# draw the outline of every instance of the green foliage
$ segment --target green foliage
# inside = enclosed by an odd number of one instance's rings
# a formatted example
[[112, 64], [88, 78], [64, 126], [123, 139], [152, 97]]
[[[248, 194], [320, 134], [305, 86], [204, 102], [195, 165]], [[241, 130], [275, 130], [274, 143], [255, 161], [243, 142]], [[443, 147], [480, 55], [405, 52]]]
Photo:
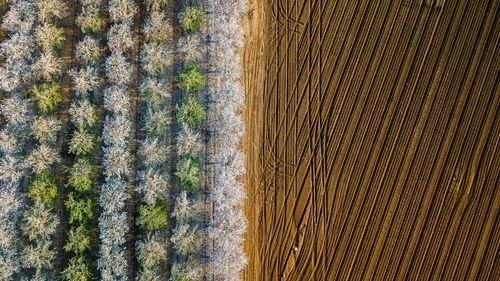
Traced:
[[143, 229], [150, 231], [158, 230], [164, 228], [168, 225], [168, 205], [166, 201], [159, 200], [154, 204], [144, 204], [139, 207], [139, 215], [137, 219], [137, 225]]
[[183, 29], [187, 31], [194, 32], [200, 30], [204, 25], [204, 14], [203, 10], [200, 6], [190, 5], [191, 6], [186, 6], [179, 16], [180, 23]]
[[60, 84], [55, 81], [50, 82], [52, 83], [45, 83], [40, 86], [36, 85], [33, 86], [32, 90], [34, 97], [38, 104], [38, 109], [44, 114], [54, 110], [61, 101], [62, 103], [62, 93]]
[[91, 234], [89, 230], [85, 226], [81, 225], [81, 226], [74, 228], [73, 226], [70, 230], [68, 234], [68, 241], [64, 247], [67, 252], [72, 252], [76, 254], [80, 255], [90, 249], [92, 244]]
[[59, 49], [63, 46], [65, 39], [64, 33], [64, 29], [60, 27], [55, 26], [51, 24], [45, 24], [38, 29], [36, 34], [37, 40], [43, 49], [47, 51]]
[[178, 111], [177, 118], [178, 116], [179, 121], [188, 124], [192, 128], [199, 128], [201, 125], [204, 118], [205, 113], [202, 102], [199, 98], [192, 96], [188, 96], [182, 103]]
[[32, 200], [37, 201], [45, 205], [45, 206], [54, 207], [56, 199], [58, 195], [57, 185], [55, 176], [52, 175], [46, 172], [43, 172], [35, 177], [30, 184], [28, 192], [28, 195]]
[[188, 65], [187, 65], [183, 72], [179, 76], [178, 86], [183, 90], [198, 93], [204, 87], [206, 80], [201, 68], [199, 64], [193, 63]]
[[77, 223], [84, 224], [90, 221], [93, 217], [93, 209], [94, 203], [91, 198], [83, 199], [75, 199], [74, 193], [69, 193], [68, 198], [65, 203], [65, 205], [69, 213], [68, 222], [71, 224]]
[[202, 165], [200, 160], [196, 158], [187, 156], [181, 159], [181, 161], [177, 164], [177, 168], [175, 174], [181, 183], [181, 188], [187, 191], [194, 191], [198, 189], [201, 185], [202, 171]]
[[75, 131], [69, 143], [69, 152], [77, 156], [84, 156], [90, 154], [94, 149], [96, 145], [95, 139], [95, 135], [93, 133], [83, 129], [80, 129]]
[[171, 276], [170, 280], [175, 281], [202, 281], [202, 268], [199, 262], [194, 259], [193, 260], [193, 256], [189, 256], [187, 260], [180, 262], [174, 262], [171, 271]]
[[97, 33], [102, 31], [106, 23], [105, 19], [96, 14], [90, 14], [88, 15], [84, 15], [80, 17], [78, 17], [77, 22], [77, 23], [81, 28], [82, 32], [87, 34], [90, 33]]
[[62, 272], [62, 276], [64, 280], [71, 281], [88, 281], [92, 280], [92, 275], [89, 264], [82, 256], [74, 256], [69, 260], [69, 264], [67, 268]]
[[148, 113], [148, 121], [145, 125], [145, 129], [148, 135], [152, 137], [156, 137], [160, 138], [164, 137], [170, 128], [171, 120], [170, 116], [168, 111], [160, 109], [151, 109]]
[[75, 163], [74, 163], [73, 167], [69, 169], [69, 174], [68, 185], [74, 188], [79, 192], [87, 192], [91, 190], [93, 182], [96, 176], [96, 170], [89, 159], [81, 158]]

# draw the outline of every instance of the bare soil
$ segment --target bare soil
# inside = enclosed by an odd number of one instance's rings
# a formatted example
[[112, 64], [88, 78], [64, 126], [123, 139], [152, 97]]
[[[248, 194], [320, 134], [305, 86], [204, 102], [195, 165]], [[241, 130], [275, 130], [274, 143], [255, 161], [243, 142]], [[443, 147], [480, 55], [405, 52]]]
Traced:
[[498, 150], [500, 131], [499, 47], [499, 1], [447, 1], [443, 7], [425, 5], [422, 1], [404, 1], [252, 0], [245, 19], [246, 45], [243, 55], [247, 101], [246, 121], [248, 134], [245, 143], [248, 155], [247, 196], [246, 214], [249, 220], [246, 249], [250, 260], [243, 279], [251, 280], [498, 280], [500, 276], [498, 261], [500, 230], [499, 220], [500, 194], [499, 184], [500, 160]]

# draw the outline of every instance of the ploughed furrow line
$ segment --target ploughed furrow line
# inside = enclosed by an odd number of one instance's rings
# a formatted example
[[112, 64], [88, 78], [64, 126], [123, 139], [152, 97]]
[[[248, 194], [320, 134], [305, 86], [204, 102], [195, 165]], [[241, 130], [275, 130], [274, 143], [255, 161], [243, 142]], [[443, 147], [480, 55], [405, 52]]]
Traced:
[[[246, 280], [466, 280], [471, 278], [494, 279], [499, 275], [495, 265], [498, 261], [498, 199], [497, 185], [500, 162], [496, 154], [499, 137], [498, 48], [498, 1], [449, 1], [442, 6], [421, 1], [334, 1], [312, 0], [276, 1], [263, 4], [258, 0], [250, 1], [252, 16], [262, 20], [262, 32], [257, 32], [258, 41], [250, 31], [244, 55], [246, 88], [248, 94], [246, 120], [251, 131], [247, 139], [249, 172], [247, 176], [249, 225], [249, 264], [244, 276]], [[261, 50], [262, 57], [251, 52], [252, 47]]]
[[[359, 195], [355, 196], [358, 191], [358, 190], [354, 189], [349, 193], [345, 194], [344, 192], [343, 197], [345, 198], [339, 198], [340, 202], [339, 203], [337, 203], [341, 205], [340, 210], [336, 212], [335, 216], [336, 216], [353, 213], [353, 215], [349, 217], [351, 218], [355, 218], [357, 217], [353, 212], [359, 212], [361, 206], [365, 204], [362, 201], [364, 197]], [[346, 221], [348, 220], [345, 218], [339, 218], [342, 223], [342, 224], [340, 232], [341, 234], [335, 237], [336, 241], [335, 243], [338, 243], [339, 239], [349, 237], [348, 235], [344, 234], [343, 233]], [[418, 10], [412, 10], [416, 12], [414, 14], [410, 14], [410, 19], [405, 21], [411, 26], [413, 26], [414, 21], [415, 21]], [[407, 42], [408, 42], [409, 38], [413, 37], [415, 40], [419, 40], [419, 37], [412, 34], [411, 33], [411, 37], [409, 33], [406, 37], [402, 38], [405, 41], [402, 41], [404, 45], [402, 46], [406, 46]], [[354, 211], [352, 209], [353, 198], [359, 199], [356, 202], [354, 206]], [[398, 59], [398, 60], [401, 66], [401, 60], [403, 59]], [[404, 51], [401, 55], [401, 57], [405, 55]], [[397, 58], [398, 58], [398, 54], [393, 55]], [[379, 190], [375, 191], [378, 192], [374, 195], [377, 196]], [[342, 210], [347, 210], [347, 212], [342, 212]], [[343, 207], [348, 203], [347, 207]], [[349, 196], [348, 199], [344, 197]], [[401, 49], [405, 51], [405, 48]], [[373, 210], [373, 207], [369, 210]], [[333, 251], [337, 252], [337, 249]], [[371, 191], [370, 189], [367, 191]], [[333, 264], [331, 265], [335, 267]], [[332, 263], [334, 260], [333, 258]], [[388, 112], [391, 113], [391, 111]], [[405, 10], [404, 8], [403, 11]], [[392, 116], [391, 119], [392, 121]], [[334, 244], [337, 245], [339, 244]]]
[[[453, 180], [456, 180], [458, 184], [455, 188], [451, 188], [450, 190], [443, 190], [443, 192], [437, 194], [443, 194], [442, 201], [445, 205], [445, 209], [440, 209], [437, 215], [438, 217], [442, 215], [445, 218], [441, 221], [448, 221], [452, 215], [464, 211], [459, 207], [457, 211], [457, 205], [461, 199], [461, 194], [459, 193], [465, 192], [460, 189], [466, 189], [469, 183], [464, 182], [463, 178], [459, 176], [454, 176]], [[458, 122], [459, 126], [455, 135], [454, 141], [458, 141], [458, 144], [453, 144], [453, 148], [460, 148], [462, 145], [459, 143], [466, 139], [469, 140], [475, 140], [474, 134], [470, 132], [465, 131], [464, 134], [467, 135], [467, 138], [461, 138], [461, 132], [463, 128], [467, 128], [466, 123], [468, 122], [464, 121], [464, 114], [467, 114], [468, 109], [474, 110], [474, 107], [466, 104], [464, 106], [464, 110], [461, 115], [461, 121]], [[439, 246], [439, 248], [430, 248], [431, 252], [427, 252], [427, 255], [434, 255], [430, 260], [436, 260], [436, 254], [439, 253], [442, 258], [443, 254], [441, 251], [445, 252], [442, 248], [442, 240], [441, 243], [437, 243], [430, 246]], [[433, 236], [437, 239], [442, 239], [441, 236], [444, 235], [445, 230], [441, 227], [442, 228], [437, 228]], [[452, 153], [448, 154], [446, 161], [449, 161], [450, 156], [457, 154], [463, 157], [468, 157], [466, 153], [462, 152], [456, 153]], [[465, 103], [464, 99], [465, 95], [460, 95], [461, 99], [460, 99], [458, 104], [461, 105]], [[459, 173], [464, 167], [459, 167], [457, 173]], [[466, 192], [465, 196], [468, 197], [469, 196], [469, 191], [464, 191]], [[476, 117], [477, 120], [482, 120], [482, 118]], [[466, 67], [460, 67], [456, 69], [463, 69]], [[461, 61], [468, 61], [465, 58]], [[467, 158], [465, 158], [465, 162], [468, 162]], [[445, 165], [445, 167], [449, 167], [451, 165]], [[466, 186], [461, 188], [460, 185]], [[470, 40], [471, 43], [475, 40]], [[485, 109], [488, 107], [482, 107]], [[427, 259], [423, 259], [424, 262]], [[460, 79], [463, 81], [465, 79]], [[477, 92], [473, 94], [478, 94]], [[468, 200], [468, 198], [463, 199]], [[449, 224], [451, 223], [449, 220]]]
[[[410, 197], [404, 195], [402, 203], [406, 204], [399, 208], [405, 209], [412, 213], [416, 212], [416, 210], [408, 210], [408, 202], [410, 202], [410, 208], [414, 208], [418, 207], [418, 201], [415, 203], [411, 202], [411, 200], [415, 200], [415, 198], [420, 198], [422, 193], [422, 189], [418, 189], [419, 191]], [[423, 150], [423, 153], [417, 155], [416, 159], [414, 161], [414, 165], [420, 165], [424, 162], [418, 157], [422, 156], [429, 155], [428, 148], [429, 150], [429, 139], [424, 137], [420, 145], [421, 147], [424, 146], [424, 148], [420, 148]], [[400, 237], [408, 234], [410, 230], [407, 229], [409, 226], [411, 230], [411, 224], [403, 225], [403, 231], [401, 231], [401, 235], [399, 235], [396, 241], [399, 241]], [[418, 176], [410, 176], [405, 184], [405, 185], [413, 187], [414, 183], [411, 181], [416, 181], [418, 178]], [[399, 224], [404, 220], [404, 216], [400, 216], [395, 218], [400, 220], [395, 222]], [[401, 248], [394, 249], [398, 252], [402, 252], [404, 247], [399, 247]], [[417, 166], [417, 172], [412, 174], [418, 173], [421, 168]], [[394, 256], [394, 252], [388, 251], [387, 252]], [[395, 274], [392, 270], [390, 274]], [[435, 155], [435, 153], [431, 153], [430, 155]], [[444, 100], [448, 100], [448, 98], [444, 98]], [[430, 142], [433, 143], [439, 143], [437, 142]], [[445, 113], [444, 116], [448, 116]]]

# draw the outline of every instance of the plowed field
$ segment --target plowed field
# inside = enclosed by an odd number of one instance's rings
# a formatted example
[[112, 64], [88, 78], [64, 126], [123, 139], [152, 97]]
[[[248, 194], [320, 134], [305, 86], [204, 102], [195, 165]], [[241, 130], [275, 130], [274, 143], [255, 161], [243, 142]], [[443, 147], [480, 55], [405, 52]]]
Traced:
[[449, 0], [441, 7], [418, 0], [387, 1], [311, 0], [251, 1], [246, 19], [247, 40], [243, 60], [245, 64], [245, 84], [248, 98], [246, 116], [248, 136], [245, 145], [248, 152], [247, 201], [246, 209], [249, 222], [247, 245], [249, 263], [243, 277], [248, 280], [500, 280], [500, 182], [500, 107], [499, 75], [500, 71], [500, 2], [496, 0]]

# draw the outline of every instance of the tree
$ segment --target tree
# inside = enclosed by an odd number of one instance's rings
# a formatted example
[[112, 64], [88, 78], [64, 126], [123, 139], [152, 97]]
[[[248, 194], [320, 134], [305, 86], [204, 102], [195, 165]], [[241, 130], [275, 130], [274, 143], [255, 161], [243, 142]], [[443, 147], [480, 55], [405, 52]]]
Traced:
[[149, 139], [149, 138], [141, 142], [139, 150], [139, 154], [142, 158], [145, 165], [151, 167], [158, 166], [162, 164], [167, 161], [168, 149], [166, 145], [162, 142], [157, 139]]
[[157, 79], [153, 77], [146, 77], [146, 78], [140, 87], [141, 93], [146, 99], [149, 105], [154, 109], [163, 109], [166, 100], [170, 97], [170, 93], [167, 88], [163, 80]]
[[192, 128], [199, 128], [203, 121], [205, 113], [202, 102], [199, 98], [189, 95], [183, 102], [178, 110], [177, 117], [180, 122], [188, 124]]
[[157, 199], [163, 200], [167, 200], [168, 182], [168, 177], [157, 170], [149, 168], [144, 171], [139, 172], [139, 183], [137, 191], [141, 192], [143, 197], [143, 201], [147, 204], [154, 204]]
[[43, 52], [35, 63], [33, 67], [33, 72], [36, 77], [46, 79], [44, 80], [49, 81], [60, 76], [62, 71], [63, 60], [52, 52]]
[[201, 141], [201, 135], [192, 129], [185, 123], [181, 124], [181, 129], [177, 137], [177, 148], [179, 156], [184, 156], [189, 155], [193, 156], [197, 155], [202, 152], [203, 148], [203, 144]]
[[146, 0], [146, 7], [148, 12], [159, 11], [160, 11], [162, 7], [166, 5], [169, 2], [166, 0]]
[[97, 111], [95, 107], [89, 100], [85, 99], [81, 100], [75, 102], [71, 104], [69, 111], [71, 118], [72, 123], [79, 129], [89, 129], [94, 128], [97, 122]]
[[167, 255], [167, 248], [164, 242], [165, 238], [160, 235], [155, 234], [151, 235], [147, 235], [145, 239], [137, 243], [137, 255], [139, 263], [141, 267], [138, 276], [138, 280], [151, 281], [158, 281], [162, 280], [160, 272], [159, 273], [162, 263], [162, 262], [166, 261]]
[[130, 25], [136, 12], [137, 8], [134, 2], [130, 0], [114, 0], [109, 2], [109, 7], [108, 7], [111, 20], [116, 23], [124, 22]]
[[178, 86], [183, 90], [196, 93], [202, 90], [205, 84], [205, 77], [201, 69], [200, 64], [192, 63], [187, 65], [183, 72], [179, 75], [179, 79]]
[[45, 205], [40, 202], [35, 201], [35, 203], [24, 213], [21, 227], [23, 231], [28, 237], [32, 241], [37, 241], [41, 242], [45, 241], [49, 243], [57, 230], [59, 225], [59, 221], [57, 216], [52, 209], [52, 208]]
[[176, 218], [176, 221], [180, 224], [186, 224], [191, 222], [195, 222], [199, 220], [202, 214], [203, 210], [203, 205], [201, 201], [197, 200], [193, 201], [188, 198], [186, 191], [183, 190], [177, 197], [174, 209], [171, 215]]
[[202, 275], [203, 269], [199, 262], [195, 260], [190, 256], [186, 261], [182, 262], [175, 262], [172, 267], [170, 281], [202, 281]]
[[156, 109], [151, 106], [147, 108], [146, 118], [145, 129], [149, 137], [158, 138], [163, 138], [168, 131], [170, 127], [171, 121], [170, 114], [167, 110], [161, 109]]
[[94, 38], [90, 36], [85, 36], [84, 39], [77, 43], [76, 50], [76, 57], [83, 63], [95, 63], [100, 58], [102, 51], [99, 45], [99, 42]]
[[197, 227], [192, 228], [189, 224], [183, 223], [178, 223], [176, 227], [173, 231], [173, 235], [170, 239], [176, 252], [177, 253], [185, 256], [188, 255], [193, 254], [200, 250], [202, 240], [198, 231]]
[[80, 27], [83, 33], [97, 33], [101, 32], [106, 24], [106, 23], [105, 19], [100, 16], [97, 9], [97, 13], [83, 13], [78, 16], [76, 20], [76, 22]]
[[198, 62], [202, 60], [203, 52], [203, 46], [201, 43], [201, 39], [199, 33], [193, 33], [195, 34], [190, 34], [179, 39], [178, 47], [179, 51], [185, 55], [185, 60], [188, 62], [194, 63]]
[[111, 26], [108, 32], [108, 45], [112, 52], [123, 52], [131, 48], [133, 44], [132, 34], [130, 25], [125, 23], [120, 24], [115, 24]]
[[27, 158], [27, 163], [32, 169], [34, 173], [39, 174], [43, 172], [48, 170], [51, 166], [60, 160], [58, 151], [54, 148], [44, 143], [39, 146], [33, 150]]
[[129, 84], [131, 79], [132, 69], [130, 63], [126, 59], [124, 55], [117, 52], [113, 52], [106, 60], [106, 74], [110, 82], [116, 85], [120, 86], [124, 86]]
[[42, 48], [45, 52], [49, 52], [58, 49], [62, 47], [65, 39], [64, 34], [64, 29], [48, 23], [47, 23], [38, 27], [36, 31], [36, 39], [38, 43]]
[[68, 281], [92, 281], [92, 275], [89, 264], [84, 257], [80, 256], [75, 256], [70, 258], [68, 267], [66, 267], [62, 273], [63, 278]]
[[142, 46], [141, 53], [141, 58], [142, 68], [148, 75], [160, 74], [164, 72], [170, 63], [170, 59], [169, 54], [164, 44], [162, 44], [155, 42], [146, 43]]
[[47, 242], [41, 243], [34, 246], [32, 245], [27, 246], [23, 254], [23, 260], [25, 268], [35, 268], [36, 272], [40, 273], [42, 269], [51, 269], [53, 266], [53, 261], [55, 258], [55, 251], [52, 250], [50, 244]]
[[44, 171], [43, 173], [36, 175], [29, 185], [28, 195], [33, 201], [38, 202], [47, 206], [51, 208], [55, 206], [55, 201], [58, 195], [57, 184], [55, 176]]
[[161, 229], [166, 227], [168, 223], [168, 206], [165, 200], [158, 200], [153, 204], [144, 204], [139, 207], [139, 215], [137, 219], [137, 225], [145, 230], [150, 232]]
[[12, 33], [16, 32], [26, 34], [32, 30], [34, 22], [35, 22], [37, 9], [34, 5], [33, 1], [9, 1], [9, 9], [3, 17], [2, 26], [7, 30]]
[[75, 131], [69, 143], [69, 152], [77, 156], [84, 156], [90, 154], [94, 150], [96, 145], [95, 138], [94, 134], [84, 129], [80, 129]]
[[201, 185], [202, 169], [201, 171], [202, 166], [201, 162], [197, 158], [189, 157], [183, 157], [177, 165], [175, 176], [179, 179], [182, 188], [187, 191], [194, 191], [198, 189]]
[[32, 91], [35, 99], [38, 103], [38, 109], [44, 114], [54, 110], [61, 101], [62, 103], [62, 93], [60, 84], [55, 81], [50, 82], [52, 83], [45, 83], [40, 86], [34, 84]]
[[67, 3], [60, 0], [39, 0], [35, 3], [37, 4], [38, 14], [39, 19], [43, 22], [47, 22], [51, 21], [55, 19], [61, 19], [67, 16], [68, 12], [68, 8]]
[[90, 221], [93, 217], [93, 207], [94, 203], [91, 198], [81, 199], [76, 199], [72, 192], [68, 194], [68, 198], [65, 203], [67, 209], [69, 214], [68, 218], [68, 222], [71, 224], [77, 223], [84, 224]]
[[73, 252], [78, 255], [80, 255], [86, 252], [91, 249], [92, 241], [90, 231], [83, 225], [76, 227], [72, 227], [68, 233], [68, 241], [64, 247], [67, 252]]
[[33, 121], [32, 128], [32, 133], [35, 138], [40, 142], [44, 142], [53, 143], [57, 140], [57, 135], [62, 127], [62, 123], [59, 119], [58, 121], [55, 116], [36, 116]]
[[[145, 22], [143, 29], [144, 29], [144, 34], [146, 41], [151, 42], [156, 42], [160, 43], [167, 42], [171, 35], [172, 31], [171, 24], [165, 18], [164, 13], [156, 11], [151, 12], [149, 18]], [[164, 1], [160, 0], [158, 1]]]
[[73, 81], [74, 89], [76, 93], [80, 95], [84, 95], [88, 93], [97, 91], [99, 89], [100, 83], [98, 74], [95, 68], [90, 66], [86, 66], [88, 67], [81, 68], [77, 71], [78, 70], [70, 70], [69, 73]]
[[201, 7], [199, 6], [189, 5], [184, 8], [184, 10], [180, 13], [179, 18], [179, 20], [181, 25], [183, 29], [187, 31], [194, 32], [200, 30], [204, 25], [204, 13]]
[[96, 169], [89, 160], [84, 158], [80, 158], [69, 170], [68, 186], [69, 185], [75, 188], [75, 190], [81, 193], [90, 191], [92, 189], [92, 185], [96, 176]]

